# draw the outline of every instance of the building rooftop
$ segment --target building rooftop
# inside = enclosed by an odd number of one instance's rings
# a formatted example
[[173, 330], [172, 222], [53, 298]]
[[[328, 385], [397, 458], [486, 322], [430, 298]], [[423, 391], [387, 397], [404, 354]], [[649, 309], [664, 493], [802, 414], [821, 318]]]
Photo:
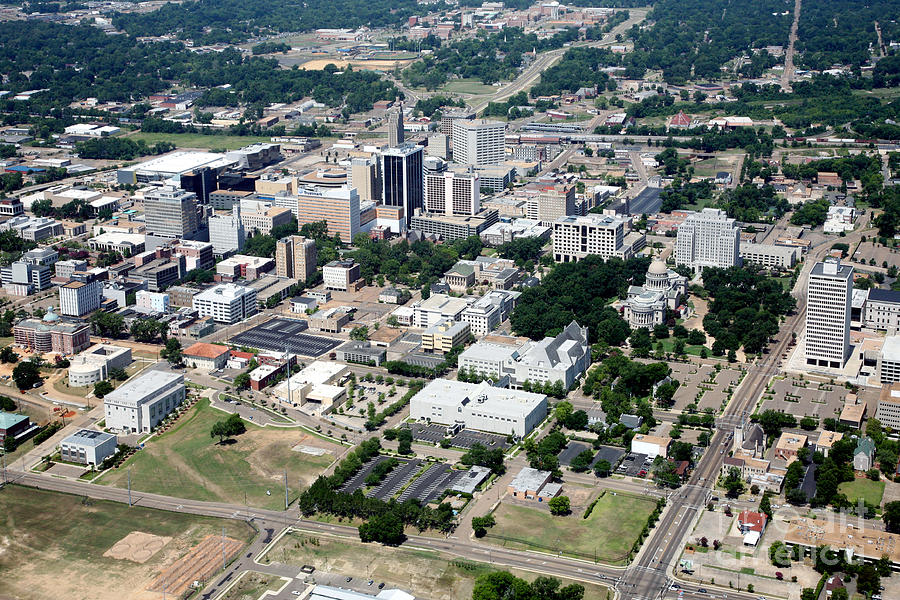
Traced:
[[452, 412], [472, 402], [480, 404], [484, 411], [498, 414], [512, 414], [516, 415], [529, 412], [542, 403], [546, 401], [546, 396], [541, 394], [494, 387], [485, 382], [474, 384], [444, 379], [435, 379], [418, 392], [415, 398], [422, 400], [427, 400], [434, 405], [442, 405], [449, 408], [448, 413]]
[[459, 359], [501, 361], [518, 358], [520, 350], [527, 344], [516, 338], [509, 338], [511, 343], [504, 343], [483, 339], [468, 347], [459, 355]]
[[151, 370], [127, 382], [105, 396], [104, 402], [111, 402], [135, 405], [152, 393], [175, 383], [184, 383], [184, 374], [155, 370]]
[[550, 478], [551, 474], [549, 471], [543, 471], [528, 467], [523, 467], [510, 483], [509, 485], [517, 491], [523, 492], [531, 490], [532, 491], [539, 490], [544, 483]]
[[870, 301], [896, 303], [900, 304], [900, 291], [890, 290], [877, 288], [869, 289], [868, 297]]
[[[842, 439], [843, 434], [839, 432], [829, 431], [822, 431], [819, 436], [816, 442], [816, 446], [820, 448], [831, 448], [834, 443]], [[899, 398], [897, 402], [900, 402]]]
[[633, 441], [636, 441], [649, 444], [654, 444], [663, 448], [667, 448], [671, 442], [672, 438], [646, 434], [638, 434], [633, 437]]
[[0, 429], [7, 430], [20, 423], [29, 419], [26, 415], [20, 415], [18, 414], [0, 411]]
[[849, 551], [850, 555], [855, 555], [876, 561], [886, 554], [894, 564], [900, 563], [900, 535], [881, 531], [874, 525], [865, 526], [865, 521], [860, 520], [859, 524], [851, 523], [836, 519], [811, 519], [803, 517], [798, 517], [791, 520], [783, 539], [787, 544], [796, 544], [808, 547], [814, 547], [825, 545], [835, 549]]
[[184, 356], [201, 358], [214, 359], [230, 352], [230, 349], [226, 346], [215, 344], [197, 342], [183, 351]]
[[866, 405], [864, 402], [858, 403], [854, 402], [850, 402], [848, 397], [848, 399], [841, 411], [839, 419], [841, 421], [847, 421], [857, 423], [861, 421], [866, 411]]
[[806, 435], [788, 432], [783, 432], [776, 444], [776, 450], [782, 450], [793, 451], [795, 452], [801, 448], [805, 447], [808, 439]]
[[203, 291], [193, 297], [198, 300], [219, 302], [224, 301], [230, 301], [238, 298], [245, 294], [252, 292], [254, 290], [247, 286], [238, 285], [233, 283], [227, 283], [218, 285]]
[[439, 311], [443, 314], [454, 314], [462, 311], [470, 304], [471, 300], [467, 298], [461, 298], [453, 297], [443, 294], [432, 294], [430, 297], [417, 303], [416, 308], [428, 311]]
[[115, 435], [99, 431], [86, 429], [82, 429], [65, 438], [61, 443], [76, 444], [85, 446], [96, 447], [108, 441], [117, 439]]

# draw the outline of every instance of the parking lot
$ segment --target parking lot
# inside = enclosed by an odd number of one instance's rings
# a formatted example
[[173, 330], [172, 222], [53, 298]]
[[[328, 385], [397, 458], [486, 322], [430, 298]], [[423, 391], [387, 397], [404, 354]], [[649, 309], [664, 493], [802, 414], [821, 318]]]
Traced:
[[624, 457], [620, 466], [616, 469], [616, 473], [626, 475], [632, 477], [641, 477], [642, 470], [645, 477], [649, 472], [653, 462], [648, 456], [643, 454], [630, 453]]
[[405, 489], [398, 499], [401, 502], [414, 498], [424, 505], [440, 496], [455, 480], [460, 471], [454, 472], [448, 465], [440, 463], [434, 463], [411, 484]]
[[558, 455], [559, 464], [563, 466], [570, 466], [572, 460], [582, 452], [586, 450], [592, 450], [592, 445], [582, 442], [571, 441], [562, 452]]
[[626, 453], [623, 449], [609, 446], [601, 446], [598, 451], [597, 455], [596, 455], [592, 464], [595, 464], [601, 460], [607, 460], [614, 468]]
[[335, 339], [303, 333], [308, 327], [306, 321], [297, 319], [275, 318], [237, 335], [228, 340], [233, 344], [266, 350], [282, 352], [286, 350], [291, 353], [311, 357], [318, 357], [331, 351], [344, 342]]
[[380, 455], [364, 463], [358, 472], [340, 488], [340, 491], [348, 493], [352, 493], [365, 486], [365, 479], [378, 463], [384, 460], [387, 460], [388, 457]]
[[[674, 396], [672, 410], [682, 412], [689, 405], [696, 402], [698, 411], [710, 408], [719, 413], [729, 393], [740, 381], [741, 374], [738, 370], [726, 367], [717, 372], [713, 366], [688, 363], [671, 363], [672, 377], [682, 383]], [[702, 395], [698, 401], [696, 398], [697, 394], [702, 391]]]
[[410, 460], [398, 459], [400, 462], [385, 478], [382, 483], [375, 487], [366, 494], [369, 497], [374, 497], [379, 499], [385, 501], [397, 494], [412, 478], [420, 469], [422, 461], [417, 459]]
[[[479, 443], [489, 449], [499, 447], [505, 450], [510, 446], [505, 436], [465, 429], [450, 437], [452, 446], [467, 449], [471, 448], [474, 444]], [[414, 440], [428, 443], [437, 444], [448, 436], [448, 428], [442, 425], [434, 424], [413, 423], [409, 425]]]

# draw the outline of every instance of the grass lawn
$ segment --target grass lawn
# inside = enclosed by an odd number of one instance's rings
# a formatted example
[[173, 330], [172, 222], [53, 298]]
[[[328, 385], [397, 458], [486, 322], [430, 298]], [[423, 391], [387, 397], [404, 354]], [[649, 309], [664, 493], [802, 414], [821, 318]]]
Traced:
[[[673, 335], [669, 337], [661, 340], [666, 352], [669, 353], [674, 352], [674, 348], [676, 339]], [[701, 351], [704, 346], [700, 345], [693, 345], [685, 343], [685, 352], [689, 355], [699, 356]], [[658, 342], [654, 340], [651, 348], [654, 353]], [[711, 355], [711, 349], [707, 348], [708, 355]]]
[[844, 494], [851, 502], [855, 503], [858, 498], [863, 498], [866, 502], [875, 506], [880, 506], [886, 485], [884, 481], [875, 481], [865, 478], [858, 478], [851, 482], [844, 482], [839, 485], [838, 491]]
[[479, 95], [477, 94], [492, 94], [499, 88], [489, 85], [483, 84], [480, 80], [474, 79], [453, 79], [446, 84], [439, 90], [445, 92]]
[[246, 498], [248, 505], [271, 509], [284, 509], [283, 470], [287, 470], [291, 501], [295, 499], [301, 486], [306, 488], [332, 460], [332, 454], [317, 456], [291, 450], [298, 442], [336, 452], [339, 446], [322, 441], [296, 429], [263, 428], [247, 423], [247, 432], [222, 446], [208, 433], [214, 423], [227, 417], [226, 413], [209, 407], [209, 400], [203, 399], [188, 412], [175, 427], [164, 434], [150, 439], [144, 450], [139, 451], [120, 468], [100, 478], [99, 483], [126, 488], [129, 467], [133, 489], [200, 500], [221, 501], [243, 504]]
[[[489, 564], [459, 559], [439, 552], [382, 546], [327, 536], [315, 536], [298, 532], [289, 532], [262, 558], [261, 562], [280, 562], [298, 566], [308, 564], [327, 571], [372, 579], [377, 583], [384, 582], [387, 587], [396, 587], [433, 600], [455, 600], [472, 597], [472, 589], [478, 576], [494, 570]], [[607, 587], [585, 584], [585, 600], [607, 600]], [[513, 569], [503, 569], [530, 581], [536, 578], [536, 574]], [[563, 586], [571, 583], [563, 578]]]
[[278, 576], [251, 571], [246, 571], [240, 577], [236, 583], [231, 587], [227, 593], [219, 597], [219, 600], [242, 600], [245, 598], [255, 599], [260, 597], [263, 593], [269, 590], [275, 591], [284, 586], [287, 581], [286, 579]]
[[205, 149], [222, 148], [229, 150], [234, 150], [258, 142], [270, 142], [270, 136], [244, 136], [210, 135], [187, 133], [170, 134], [166, 133], [147, 133], [138, 131], [127, 136], [135, 141], [144, 140], [149, 146], [161, 141], [173, 142], [179, 148], [201, 148]]
[[655, 502], [638, 496], [607, 492], [601, 496], [588, 519], [583, 519], [579, 512], [565, 517], [556, 517], [541, 509], [502, 503], [494, 513], [497, 524], [488, 531], [487, 539], [504, 546], [543, 550], [553, 552], [560, 550], [565, 554], [612, 564], [624, 564], [631, 547], [655, 507]]
[[[208, 534], [221, 534], [223, 525], [227, 536], [244, 541], [251, 539], [254, 531], [241, 521], [214, 519], [95, 500], [86, 500], [82, 497], [9, 485], [0, 492], [0, 550], [0, 570], [5, 574], [0, 579], [0, 596], [15, 598], [43, 598], [64, 597], [73, 599], [110, 600], [131, 597], [146, 587], [161, 568], [177, 559]], [[163, 548], [143, 564], [102, 556], [114, 544], [135, 530], [150, 534], [172, 538]]]

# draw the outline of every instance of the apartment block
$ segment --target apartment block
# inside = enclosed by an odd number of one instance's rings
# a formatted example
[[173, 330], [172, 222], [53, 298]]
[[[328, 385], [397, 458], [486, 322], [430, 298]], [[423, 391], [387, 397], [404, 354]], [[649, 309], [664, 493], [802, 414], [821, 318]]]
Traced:
[[296, 279], [303, 281], [307, 280], [317, 269], [317, 255], [315, 241], [298, 235], [283, 237], [276, 244], [276, 275], [283, 278]]
[[480, 182], [478, 173], [459, 173], [451, 171], [447, 171], [439, 173], [425, 175], [424, 185], [425, 191], [425, 210], [431, 213], [439, 213], [449, 215], [476, 215], [480, 209]]
[[217, 322], [229, 324], [237, 323], [258, 312], [257, 293], [253, 288], [232, 283], [218, 285], [197, 294], [192, 298], [192, 307], [203, 317], [211, 317]]
[[454, 161], [461, 164], [481, 165], [501, 164], [505, 159], [505, 138], [506, 124], [498, 121], [457, 119], [452, 122], [452, 149]]
[[350, 259], [336, 260], [330, 262], [323, 267], [323, 276], [325, 288], [329, 290], [346, 291], [355, 290], [360, 276], [360, 266]]
[[600, 256], [606, 259], [613, 257], [626, 259], [632, 256], [631, 248], [625, 246], [625, 220], [619, 217], [591, 214], [584, 216], [567, 216], [557, 219], [553, 224], [552, 243], [555, 262], [576, 262], [591, 254]]
[[537, 221], [543, 225], [548, 227], [561, 218], [579, 213], [576, 204], [574, 185], [556, 185], [542, 188], [537, 196], [529, 197], [526, 202], [526, 217]]

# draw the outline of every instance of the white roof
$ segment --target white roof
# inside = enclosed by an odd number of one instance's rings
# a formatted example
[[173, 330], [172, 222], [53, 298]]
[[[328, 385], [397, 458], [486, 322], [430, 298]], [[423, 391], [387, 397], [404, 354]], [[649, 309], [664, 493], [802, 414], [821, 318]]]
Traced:
[[447, 409], [447, 415], [454, 414], [457, 408], [474, 403], [480, 406], [480, 409], [488, 413], [508, 415], [520, 417], [531, 413], [537, 406], [546, 401], [546, 395], [516, 390], [493, 387], [486, 382], [474, 384], [454, 380], [434, 379], [412, 398], [412, 402], [426, 402], [433, 406], [441, 406]]
[[756, 546], [760, 540], [761, 535], [759, 531], [750, 530], [744, 535], [743, 542], [745, 545], [749, 545]]
[[88, 190], [72, 188], [55, 194], [56, 196], [61, 198], [76, 199], [87, 201], [96, 199], [102, 196], [102, 194], [95, 190]]
[[887, 360], [894, 361], [900, 361], [900, 335], [886, 336], [882, 349], [882, 357]]
[[205, 152], [194, 152], [184, 151], [173, 153], [146, 161], [128, 168], [128, 170], [147, 172], [157, 172], [161, 174], [179, 174], [205, 166], [225, 166], [229, 164], [234, 164], [235, 161], [225, 159], [222, 154]]
[[518, 357], [518, 353], [525, 345], [525, 343], [513, 344], [504, 344], [482, 340], [464, 350], [459, 356], [460, 361], [465, 359], [472, 360], [486, 360], [502, 362], [508, 359], [512, 359]]
[[232, 283], [228, 283], [215, 286], [201, 292], [193, 297], [198, 300], [218, 302], [225, 301], [230, 301], [240, 297], [243, 295], [256, 292], [252, 288]]
[[174, 383], [184, 383], [184, 374], [153, 370], [145, 373], [140, 376], [129, 381], [105, 396], [104, 402], [110, 403], [135, 405], [155, 394], [160, 390]]
[[427, 299], [417, 303], [416, 308], [429, 311], [438, 311], [444, 315], [456, 315], [465, 309], [470, 303], [472, 299], [466, 298], [458, 298], [449, 296], [445, 294], [433, 294]]
[[102, 244], [110, 244], [117, 245], [126, 243], [130, 243], [136, 245], [145, 243], [145, 234], [133, 234], [117, 232], [105, 232], [90, 239], [97, 243]]

